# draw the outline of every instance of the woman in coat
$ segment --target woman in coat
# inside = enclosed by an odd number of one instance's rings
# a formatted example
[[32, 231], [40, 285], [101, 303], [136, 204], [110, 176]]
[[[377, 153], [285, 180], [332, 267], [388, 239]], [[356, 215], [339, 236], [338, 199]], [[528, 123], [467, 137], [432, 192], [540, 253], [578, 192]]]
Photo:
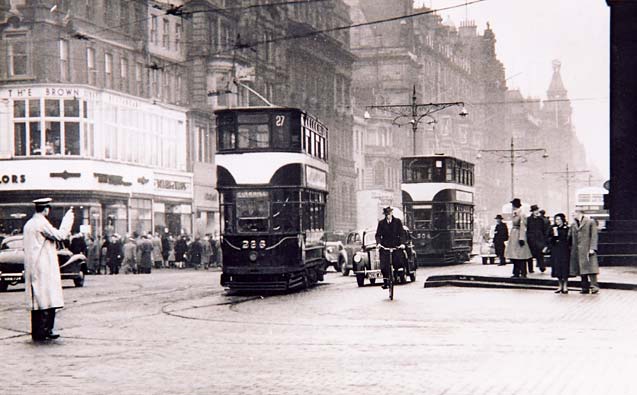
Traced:
[[175, 245], [175, 260], [176, 264], [179, 268], [183, 268], [184, 261], [185, 259], [184, 255], [185, 255], [188, 249], [188, 247], [185, 236], [181, 236], [177, 241]]
[[570, 274], [573, 276], [581, 276], [582, 288], [581, 293], [587, 294], [589, 291], [594, 294], [599, 293], [599, 288], [597, 280], [597, 276], [599, 272], [599, 267], [597, 257], [598, 232], [595, 221], [587, 217], [580, 211], [576, 211], [575, 221], [571, 224], [570, 231], [571, 248], [570, 267]]
[[570, 271], [570, 257], [569, 230], [564, 213], [559, 213], [554, 216], [554, 223], [549, 229], [547, 233], [547, 246], [545, 250], [550, 249], [551, 276], [557, 278], [559, 287], [554, 293], [568, 293], [568, 279]]
[[526, 219], [523, 214], [521, 208], [521, 200], [515, 197], [511, 202], [513, 210], [512, 213], [512, 227], [510, 231], [508, 245], [505, 252], [505, 256], [513, 263], [513, 278], [526, 277], [526, 262], [532, 256], [526, 240]]

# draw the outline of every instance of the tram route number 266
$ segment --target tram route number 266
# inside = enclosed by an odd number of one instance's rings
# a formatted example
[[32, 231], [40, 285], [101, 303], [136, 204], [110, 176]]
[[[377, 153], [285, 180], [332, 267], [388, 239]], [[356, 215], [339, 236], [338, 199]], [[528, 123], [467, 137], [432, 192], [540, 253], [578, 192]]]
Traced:
[[276, 115], [275, 118], [275, 124], [277, 127], [281, 127], [284, 126], [285, 120], [285, 116], [283, 115]]

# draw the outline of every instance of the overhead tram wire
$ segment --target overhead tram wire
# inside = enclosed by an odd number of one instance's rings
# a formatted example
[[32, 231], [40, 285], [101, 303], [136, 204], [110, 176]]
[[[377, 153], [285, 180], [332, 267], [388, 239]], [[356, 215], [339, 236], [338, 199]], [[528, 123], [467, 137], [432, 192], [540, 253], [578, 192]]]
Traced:
[[[296, 0], [290, 1], [266, 4], [258, 4], [240, 7], [234, 7], [222, 8], [211, 10], [185, 11], [180, 6], [176, 7], [173, 5], [166, 10], [156, 7], [165, 13], [162, 15], [171, 15], [184, 17], [198, 13], [209, 13], [207, 12], [217, 13], [225, 11], [237, 11], [271, 7], [277, 6], [294, 5], [311, 4], [334, 0]], [[135, 25], [152, 19], [152, 16], [148, 16], [137, 20], [113, 26], [102, 27], [97, 30], [86, 33], [93, 35], [122, 28], [131, 25]], [[143, 38], [135, 39], [128, 38], [124, 40], [119, 40], [116, 38], [109, 38], [110, 40], [117, 41], [140, 41], [144, 40]], [[146, 1], [144, 0], [126, 0], [130, 3], [137, 3], [141, 5], [145, 5]], [[59, 41], [59, 37], [54, 39], [46, 40], [41, 40], [38, 42], [55, 42]], [[83, 38], [73, 37], [72, 38], [89, 41], [94, 39], [91, 37]], [[182, 40], [181, 43], [185, 45], [191, 45], [188, 41]], [[175, 9], [180, 9], [179, 13], [175, 13]], [[172, 44], [176, 42], [175, 40], [171, 40]], [[193, 43], [192, 45], [198, 45], [198, 43]], [[62, 12], [58, 10], [57, 12]]]
[[[366, 22], [324, 29], [314, 30], [314, 31], [301, 34], [296, 34], [278, 37], [271, 39], [257, 41], [250, 43], [242, 44], [239, 46], [236, 44], [228, 49], [215, 52], [205, 55], [207, 57], [221, 55], [244, 49], [251, 49], [266, 44], [307, 38], [327, 33], [384, 23], [413, 18], [462, 7], [488, 1], [486, 0], [474, 0], [470, 2], [459, 4], [405, 15]], [[199, 56], [180, 62], [172, 62], [166, 61], [166, 67], [183, 65], [203, 56]]]

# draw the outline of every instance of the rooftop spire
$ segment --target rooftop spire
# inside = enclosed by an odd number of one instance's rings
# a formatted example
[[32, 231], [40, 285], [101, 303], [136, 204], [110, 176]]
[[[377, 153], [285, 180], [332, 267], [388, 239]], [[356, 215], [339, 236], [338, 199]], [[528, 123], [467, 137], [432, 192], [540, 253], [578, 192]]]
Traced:
[[549, 99], [560, 98], [567, 98], [567, 91], [565, 88], [562, 80], [560, 71], [561, 67], [561, 62], [558, 60], [553, 60], [552, 64], [553, 70], [553, 74], [551, 82], [549, 87], [547, 91], [547, 96]]

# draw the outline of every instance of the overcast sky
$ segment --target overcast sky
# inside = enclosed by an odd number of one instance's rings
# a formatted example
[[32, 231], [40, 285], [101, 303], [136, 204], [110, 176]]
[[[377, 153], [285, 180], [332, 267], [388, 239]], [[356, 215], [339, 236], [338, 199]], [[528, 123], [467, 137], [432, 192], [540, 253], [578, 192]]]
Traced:
[[[573, 119], [577, 133], [587, 150], [589, 162], [598, 168], [604, 177], [608, 177], [609, 123], [609, 8], [604, 0], [487, 0], [481, 3], [439, 13], [446, 22], [448, 15], [457, 26], [468, 16], [469, 21], [474, 19], [481, 33], [489, 21], [497, 39], [496, 49], [498, 57], [506, 67], [507, 84], [509, 88], [519, 88], [524, 96], [544, 98], [552, 76], [552, 59], [559, 59], [562, 64], [561, 73], [564, 84], [572, 101]], [[464, 0], [417, 0], [416, 4], [423, 4], [429, 7], [438, 8], [464, 3]]]

